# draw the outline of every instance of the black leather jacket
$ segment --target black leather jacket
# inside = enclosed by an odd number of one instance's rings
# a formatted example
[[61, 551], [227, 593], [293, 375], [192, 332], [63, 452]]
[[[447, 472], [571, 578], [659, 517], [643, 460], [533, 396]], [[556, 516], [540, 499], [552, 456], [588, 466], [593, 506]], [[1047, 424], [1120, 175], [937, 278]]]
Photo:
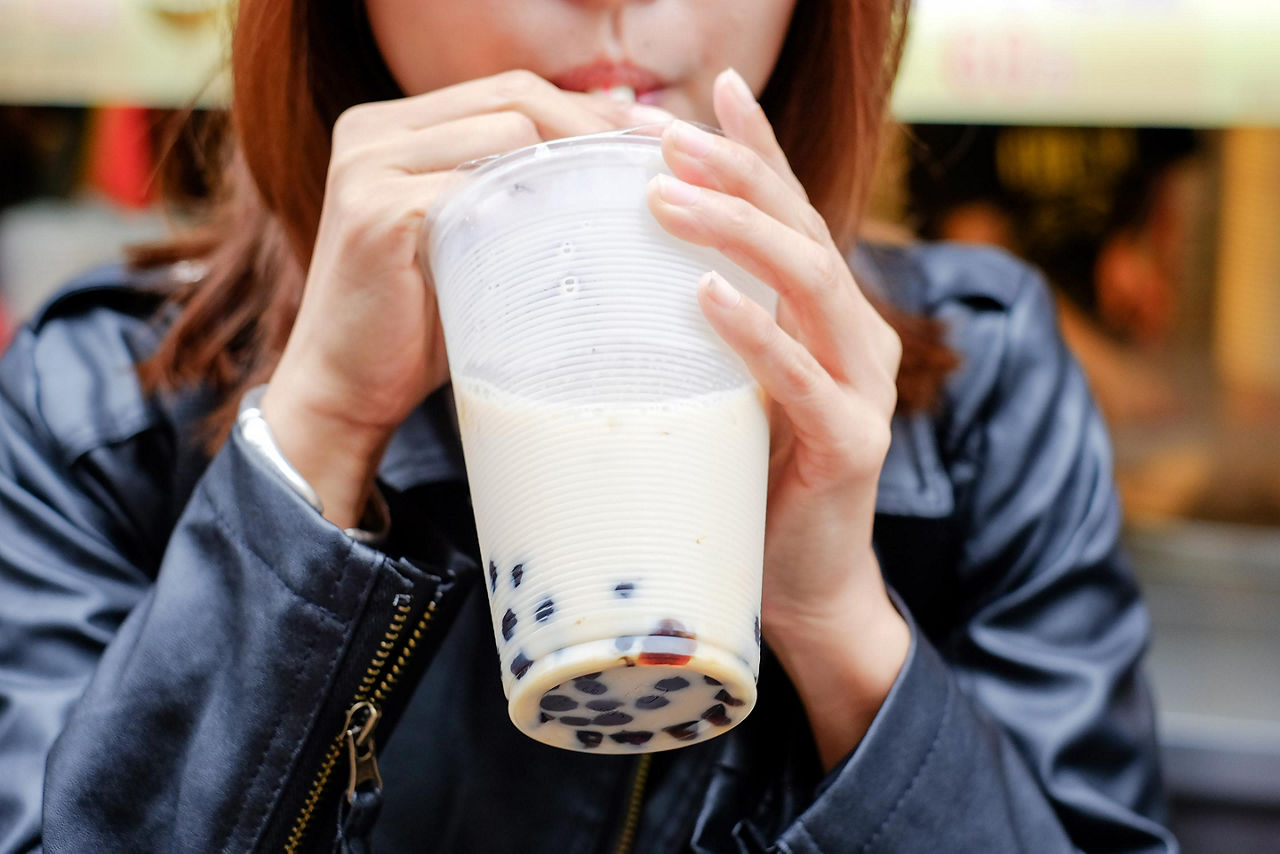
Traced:
[[[56, 852], [330, 850], [341, 831], [353, 850], [470, 852], [592, 852], [612, 849], [628, 826], [635, 852], [951, 852], [1174, 851], [1177, 845], [1160, 823], [1161, 796], [1150, 701], [1139, 670], [1149, 624], [1133, 579], [1117, 550], [1120, 516], [1112, 485], [1107, 437], [1082, 376], [1060, 343], [1046, 289], [1029, 270], [996, 253], [951, 247], [866, 251], [858, 258], [863, 279], [883, 282], [906, 308], [943, 319], [963, 360], [937, 416], [899, 417], [880, 485], [874, 540], [884, 573], [914, 629], [908, 661], [862, 744], [830, 774], [822, 776], [803, 711], [781, 668], [765, 651], [758, 707], [742, 726], [715, 740], [654, 756], [638, 780], [636, 759], [557, 751], [520, 735], [506, 719], [458, 446], [444, 395], [433, 397], [399, 430], [380, 471], [394, 517], [391, 541], [379, 550], [354, 542], [310, 509], [236, 435], [210, 460], [200, 451], [195, 424], [214, 402], [202, 391], [149, 399], [141, 393], [132, 366], [155, 346], [162, 324], [142, 276], [108, 268], [77, 282], [18, 333], [0, 369], [0, 849]], [[349, 804], [350, 752], [342, 735], [348, 711], [359, 698], [371, 698], [384, 713], [376, 731], [383, 791], [365, 781]]]

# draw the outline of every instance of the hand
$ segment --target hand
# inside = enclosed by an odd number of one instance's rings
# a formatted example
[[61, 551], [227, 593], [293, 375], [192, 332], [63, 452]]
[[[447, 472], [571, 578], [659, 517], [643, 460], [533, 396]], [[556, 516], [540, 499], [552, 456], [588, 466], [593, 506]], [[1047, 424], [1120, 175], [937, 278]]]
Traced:
[[563, 136], [600, 132], [652, 121], [652, 109], [621, 104], [602, 97], [562, 91], [528, 71], [513, 71], [394, 101], [364, 104], [348, 109], [336, 122], [320, 224], [297, 319], [263, 401], [263, 411], [284, 454], [321, 495], [327, 517], [343, 528], [357, 524], [379, 460], [393, 432], [413, 408], [447, 380], [448, 371], [434, 293], [420, 271], [417, 254], [424, 216], [451, 178], [451, 171], [463, 162]]
[[877, 482], [889, 444], [901, 345], [895, 332], [864, 297], [820, 215], [808, 202], [758, 104], [739, 76], [730, 71], [717, 78], [713, 100], [724, 138], [676, 122], [663, 133], [663, 154], [677, 180], [659, 176], [650, 187], [650, 207], [657, 219], [672, 235], [717, 249], [779, 293], [777, 320], [712, 273], [699, 286], [699, 301], [711, 325], [742, 358], [773, 403], [762, 620], [765, 633], [804, 700], [822, 756], [828, 767], [856, 743], [896, 677], [910, 645], [906, 625], [890, 601], [870, 545]]

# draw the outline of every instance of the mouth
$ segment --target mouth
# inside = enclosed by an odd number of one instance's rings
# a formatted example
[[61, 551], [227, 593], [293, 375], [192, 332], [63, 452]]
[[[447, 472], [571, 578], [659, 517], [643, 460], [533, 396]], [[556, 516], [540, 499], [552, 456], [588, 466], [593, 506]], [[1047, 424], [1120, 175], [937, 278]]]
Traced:
[[645, 103], [652, 103], [668, 83], [655, 72], [632, 63], [601, 61], [573, 68], [550, 78], [550, 82], [563, 90], [581, 92], [605, 92], [617, 97], [616, 93], [629, 91], [635, 94], [635, 100]]

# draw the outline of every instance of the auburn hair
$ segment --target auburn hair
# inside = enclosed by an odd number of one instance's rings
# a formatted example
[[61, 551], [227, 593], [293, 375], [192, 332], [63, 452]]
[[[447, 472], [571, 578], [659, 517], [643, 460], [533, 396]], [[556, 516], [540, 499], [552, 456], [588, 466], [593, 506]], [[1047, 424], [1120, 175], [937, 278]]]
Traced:
[[[226, 438], [241, 394], [269, 378], [283, 350], [297, 312], [319, 222], [334, 124], [344, 110], [359, 103], [403, 96], [380, 55], [362, 1], [319, 3], [302, 0], [240, 0], [232, 41], [232, 96], [214, 169], [214, 201], [205, 225], [167, 242], [133, 250], [134, 266], [152, 267], [186, 260], [167, 300], [174, 318], [157, 350], [138, 367], [144, 386], [152, 391], [203, 383], [221, 402], [207, 422], [213, 447]], [[798, 178], [841, 246], [852, 247], [866, 203], [883, 132], [888, 99], [902, 50], [909, 0], [798, 0], [777, 63], [760, 101]], [[898, 379], [898, 407], [906, 412], [928, 408], [955, 360], [936, 322], [904, 313], [881, 301], [876, 305], [902, 338], [903, 356]]]

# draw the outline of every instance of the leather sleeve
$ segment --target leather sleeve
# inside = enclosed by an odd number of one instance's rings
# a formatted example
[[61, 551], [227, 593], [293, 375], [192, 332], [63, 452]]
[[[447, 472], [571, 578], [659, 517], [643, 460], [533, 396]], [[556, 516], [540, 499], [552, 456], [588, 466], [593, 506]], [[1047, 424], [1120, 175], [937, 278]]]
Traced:
[[1113, 487], [1108, 437], [1078, 368], [1060, 341], [1047, 290], [1038, 276], [1023, 271], [1007, 306], [981, 305], [958, 332], [961, 351], [974, 356], [965, 364], [962, 395], [950, 423], [958, 497], [955, 524], [962, 526], [958, 572], [961, 619], [953, 633], [933, 644], [913, 622], [913, 645], [906, 665], [859, 748], [820, 785], [815, 801], [783, 832], [773, 850], [793, 852], [1048, 852], [1089, 851], [1172, 852], [1178, 845], [1160, 822], [1161, 798], [1152, 706], [1139, 668], [1148, 638], [1148, 616], [1118, 546], [1121, 517]]
[[[0, 765], [0, 851], [243, 851], [282, 847], [296, 825], [343, 728], [347, 708], [379, 680], [366, 681], [375, 662], [385, 671], [405, 649], [404, 639], [441, 604], [456, 569], [447, 551], [428, 569], [357, 544], [314, 512], [233, 436], [202, 474], [154, 568], [143, 566], [145, 550], [126, 543], [131, 492], [155, 487], [139, 474], [149, 462], [116, 443], [67, 454], [76, 438], [53, 433], [41, 413], [57, 405], [52, 396], [90, 391], [68, 388], [82, 359], [72, 352], [56, 379], [33, 365], [39, 334], [24, 329], [0, 364]], [[327, 848], [336, 832], [332, 809], [347, 779], [346, 762], [331, 762], [305, 839]], [[391, 629], [399, 632], [388, 662], [378, 657]], [[431, 637], [417, 644], [419, 658], [431, 655]]]

